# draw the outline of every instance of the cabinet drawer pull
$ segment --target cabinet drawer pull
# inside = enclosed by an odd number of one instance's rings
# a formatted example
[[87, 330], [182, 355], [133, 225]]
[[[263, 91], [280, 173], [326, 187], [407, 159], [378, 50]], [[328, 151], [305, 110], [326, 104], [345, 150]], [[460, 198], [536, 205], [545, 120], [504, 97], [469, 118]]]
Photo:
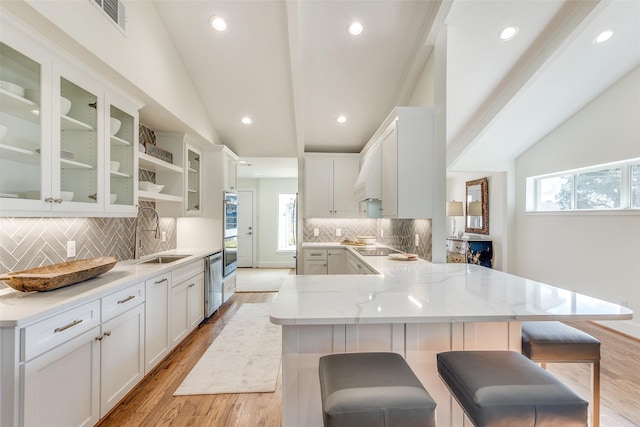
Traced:
[[117, 304], [122, 304], [127, 302], [135, 298], [135, 296], [134, 295], [130, 295], [124, 299], [117, 301]]
[[160, 280], [155, 282], [155, 284], [159, 284], [164, 282], [168, 282], [168, 279], [166, 278], [164, 278]]
[[75, 320], [66, 325], [61, 327], [55, 328], [54, 332], [61, 332], [66, 330], [79, 324], [83, 322], [83, 319], [77, 319], [79, 320]]
[[311, 253], [310, 256], [317, 256], [315, 257], [319, 256], [321, 256], [324, 254], [316, 253]]
[[195, 286], [195, 283], [193, 283], [187, 286], [190, 288], [191, 288]]

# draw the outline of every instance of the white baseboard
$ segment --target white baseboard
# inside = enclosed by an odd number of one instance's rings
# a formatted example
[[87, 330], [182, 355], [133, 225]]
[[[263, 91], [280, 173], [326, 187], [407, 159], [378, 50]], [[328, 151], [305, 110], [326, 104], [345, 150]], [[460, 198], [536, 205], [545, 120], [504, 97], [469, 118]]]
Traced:
[[295, 260], [285, 262], [279, 261], [275, 261], [259, 262], [258, 264], [258, 268], [295, 268]]

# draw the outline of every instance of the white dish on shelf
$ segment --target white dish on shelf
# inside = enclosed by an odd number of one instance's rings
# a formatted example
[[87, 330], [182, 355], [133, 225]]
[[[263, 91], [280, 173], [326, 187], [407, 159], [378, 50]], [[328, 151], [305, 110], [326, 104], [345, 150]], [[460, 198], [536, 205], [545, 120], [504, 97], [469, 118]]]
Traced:
[[65, 191], [61, 191], [60, 194], [62, 200], [65, 201], [72, 201], [74, 196], [74, 192]]
[[122, 123], [121, 122], [121, 121], [115, 118], [110, 118], [110, 135], [116, 135], [120, 129]]
[[6, 135], [8, 131], [8, 128], [6, 126], [2, 125], [0, 125], [0, 142]]
[[25, 89], [22, 87], [16, 84], [6, 81], [0, 80], [0, 88], [1, 88], [20, 97], [24, 97], [25, 93]]
[[363, 243], [368, 245], [371, 244], [375, 244], [376, 242], [376, 236], [356, 236], [356, 238], [359, 243]]
[[69, 112], [71, 108], [71, 104], [72, 105], [70, 100], [62, 96], [60, 96], [60, 110], [61, 114], [66, 116]]
[[116, 202], [117, 198], [117, 194], [115, 194], [111, 193], [110, 196], [110, 204], [114, 204]]
[[140, 181], [139, 184], [139, 189], [145, 191], [151, 192], [158, 193], [164, 188], [164, 185], [157, 184], [147, 181]]
[[18, 198], [19, 196], [18, 194], [12, 193], [0, 193], [0, 197], [3, 198]]
[[118, 172], [120, 167], [120, 162], [116, 161], [110, 161], [110, 170], [113, 172]]

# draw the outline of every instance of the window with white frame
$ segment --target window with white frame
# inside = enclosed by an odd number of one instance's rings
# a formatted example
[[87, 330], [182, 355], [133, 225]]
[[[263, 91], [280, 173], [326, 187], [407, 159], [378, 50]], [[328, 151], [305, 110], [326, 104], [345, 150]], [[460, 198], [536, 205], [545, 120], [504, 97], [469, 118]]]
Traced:
[[605, 210], [640, 209], [640, 158], [626, 161], [545, 175], [527, 178], [526, 203], [526, 210], [542, 212], [547, 211], [584, 211]]
[[296, 251], [296, 204], [297, 194], [293, 193], [280, 193], [278, 201], [279, 212], [278, 221], [278, 251]]

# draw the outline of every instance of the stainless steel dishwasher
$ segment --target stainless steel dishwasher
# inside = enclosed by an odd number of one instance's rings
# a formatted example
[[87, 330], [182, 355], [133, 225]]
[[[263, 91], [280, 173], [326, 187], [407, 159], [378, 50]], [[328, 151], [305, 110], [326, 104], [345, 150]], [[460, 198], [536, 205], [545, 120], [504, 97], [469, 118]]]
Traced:
[[204, 300], [205, 318], [210, 317], [222, 304], [222, 252], [218, 252], [205, 257], [205, 291]]

